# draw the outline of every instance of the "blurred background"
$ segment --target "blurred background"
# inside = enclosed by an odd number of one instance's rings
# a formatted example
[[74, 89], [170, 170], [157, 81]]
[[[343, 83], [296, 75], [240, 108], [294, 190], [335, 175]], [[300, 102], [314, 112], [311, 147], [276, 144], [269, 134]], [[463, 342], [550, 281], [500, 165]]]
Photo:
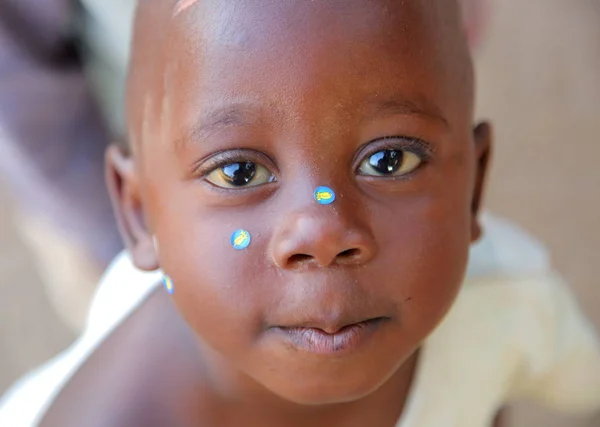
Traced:
[[[600, 280], [597, 268], [600, 264], [600, 0], [490, 0], [484, 36], [476, 49], [478, 80], [477, 116], [492, 120], [495, 126], [495, 154], [486, 205], [492, 211], [514, 220], [538, 237], [549, 247], [555, 265], [573, 287], [584, 310], [600, 330]], [[27, 177], [17, 177], [9, 165], [23, 157], [23, 153], [0, 142], [0, 164], [8, 173], [0, 176], [0, 394], [17, 378], [29, 369], [51, 357], [71, 343], [82, 323], [85, 309], [98, 276], [120, 244], [114, 234], [99, 239], [108, 242], [90, 255], [76, 249], [99, 238], [94, 224], [110, 221], [110, 213], [96, 203], [104, 197], [91, 189], [101, 181], [101, 169], [88, 159], [98, 155], [98, 148], [77, 148], [68, 160], [80, 166], [71, 168], [49, 148], [39, 166], [40, 174], [30, 164]], [[87, 97], [93, 97], [111, 129], [78, 134], [69, 131], [67, 137], [101, 147], [111, 133], [119, 138], [121, 111], [106, 107], [119, 102], [120, 85], [110, 83], [122, 78], [122, 67], [128, 50], [121, 40], [126, 37], [132, 2], [125, 0], [89, 1], [89, 8], [101, 14], [115, 7], [122, 10], [117, 17], [108, 15], [105, 21], [89, 23], [84, 12], [76, 23], [78, 30], [87, 33], [87, 50], [104, 59], [90, 67], [87, 77], [92, 83], [89, 93], [81, 85], [56, 98], [51, 107], [72, 110], [72, 120], [94, 126], [95, 111], [85, 111]], [[600, 414], [593, 420], [568, 419], [525, 403], [515, 406], [510, 424], [519, 427], [600, 427]], [[55, 67], [74, 67], [67, 47], [59, 65], [52, 65], [43, 76], [32, 82], [0, 81], [0, 109], [18, 112], [36, 105], [37, 101], [13, 100], [8, 104], [2, 100], [9, 92], [44, 79], [57, 79], [53, 87], [60, 88], [65, 81]], [[86, 177], [69, 191], [77, 196], [72, 200], [57, 193], [52, 201], [27, 192], [34, 186], [43, 194], [54, 191], [43, 186], [48, 179], [60, 182], [63, 175]], [[28, 121], [17, 130], [31, 138], [46, 138], [50, 141], [65, 137], [49, 125], [44, 129], [47, 111], [39, 126]], [[55, 222], [66, 221], [69, 233], [56, 234], [46, 216], [35, 215], [41, 208]], [[10, 48], [0, 44], [0, 71], [5, 74], [16, 64], [3, 61]], [[88, 222], [71, 219], [64, 211], [79, 204]], [[17, 59], [27, 68], [39, 67], [39, 59], [25, 57]], [[41, 0], [22, 0], [20, 8], [35, 7], [38, 14]], [[3, 129], [0, 122], [0, 139], [9, 137], [13, 129]], [[64, 202], [65, 206], [54, 206], [56, 200]], [[45, 94], [49, 100], [54, 94], [51, 90]]]

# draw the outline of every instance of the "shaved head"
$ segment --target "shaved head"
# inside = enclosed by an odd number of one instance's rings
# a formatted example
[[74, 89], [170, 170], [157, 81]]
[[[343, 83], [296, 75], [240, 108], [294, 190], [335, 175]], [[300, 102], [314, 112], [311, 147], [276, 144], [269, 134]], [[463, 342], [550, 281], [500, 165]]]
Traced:
[[[281, 38], [277, 31], [287, 31], [280, 24], [284, 23], [288, 29], [295, 25], [304, 26], [305, 30], [315, 31], [317, 27], [334, 28], [335, 24], [378, 29], [387, 33], [390, 39], [420, 38], [428, 48], [423, 54], [434, 55], [438, 66], [451, 72], [460, 96], [472, 103], [473, 89], [472, 66], [460, 14], [459, 2], [452, 0], [409, 0], [401, 2], [394, 0], [319, 0], [308, 2], [301, 0], [290, 0], [284, 4], [273, 0], [233, 0], [224, 6], [222, 2], [211, 0], [140, 0], [138, 5], [127, 89], [127, 115], [130, 141], [135, 149], [144, 131], [155, 133], [152, 123], [158, 120], [164, 107], [165, 78], [168, 72], [173, 73], [175, 51], [181, 51], [181, 38], [188, 39], [195, 38], [196, 55], [200, 56], [208, 50], [226, 48], [233, 57], [239, 53], [238, 49], [251, 49], [263, 45], [278, 45]], [[357, 26], [357, 19], [343, 22], [344, 18], [363, 15]], [[312, 10], [318, 11], [313, 15], [313, 23], [306, 25]], [[371, 17], [362, 11], [372, 10]], [[199, 56], [195, 61], [205, 62]], [[323, 9], [328, 15], [322, 15]], [[224, 39], [224, 33], [230, 40]], [[255, 17], [254, 22], [248, 17]]]

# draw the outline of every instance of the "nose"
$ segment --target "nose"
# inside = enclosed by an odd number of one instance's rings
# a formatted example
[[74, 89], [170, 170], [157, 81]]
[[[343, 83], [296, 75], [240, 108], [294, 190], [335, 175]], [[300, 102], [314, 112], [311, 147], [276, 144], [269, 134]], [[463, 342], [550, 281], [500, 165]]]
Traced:
[[340, 213], [339, 205], [335, 208], [317, 206], [305, 207], [286, 214], [280, 226], [276, 228], [270, 244], [270, 253], [274, 264], [283, 269], [296, 269], [305, 266], [315, 265], [323, 267], [334, 265], [360, 265], [365, 264], [374, 257], [376, 250], [376, 245], [372, 234], [366, 226], [360, 224], [355, 212]]

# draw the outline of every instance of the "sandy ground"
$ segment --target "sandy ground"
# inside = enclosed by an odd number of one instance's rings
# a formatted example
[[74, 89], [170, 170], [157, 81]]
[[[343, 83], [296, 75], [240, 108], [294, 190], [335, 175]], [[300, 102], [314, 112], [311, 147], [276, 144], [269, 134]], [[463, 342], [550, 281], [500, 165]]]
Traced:
[[[493, 119], [496, 130], [496, 152], [487, 205], [493, 210], [516, 220], [540, 237], [552, 250], [556, 267], [570, 281], [584, 308], [600, 329], [600, 282], [596, 269], [600, 262], [600, 121], [600, 0], [496, 0], [490, 37], [480, 53], [477, 62], [479, 77], [478, 116]], [[0, 390], [29, 368], [55, 354], [73, 339], [73, 335], [57, 318], [50, 307], [28, 252], [14, 229], [8, 196], [0, 188]], [[593, 421], [581, 421], [551, 414], [529, 404], [519, 404], [514, 413], [513, 426], [584, 427], [600, 426], [600, 414]]]

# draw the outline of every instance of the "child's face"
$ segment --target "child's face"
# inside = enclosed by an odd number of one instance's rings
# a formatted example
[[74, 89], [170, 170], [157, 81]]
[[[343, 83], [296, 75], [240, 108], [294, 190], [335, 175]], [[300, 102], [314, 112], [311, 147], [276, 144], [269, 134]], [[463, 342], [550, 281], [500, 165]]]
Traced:
[[[170, 20], [164, 58], [157, 52], [153, 65], [165, 71], [159, 79], [148, 80], [146, 98], [137, 100], [144, 112], [144, 120], [130, 124], [139, 143], [135, 171], [116, 165], [124, 180], [119, 189], [120, 210], [132, 251], [139, 266], [153, 268], [152, 235], [159, 242], [159, 266], [174, 279], [173, 299], [180, 313], [206, 346], [211, 347], [228, 366], [243, 372], [274, 393], [292, 401], [312, 404], [347, 401], [367, 395], [388, 379], [432, 331], [450, 307], [461, 285], [470, 242], [477, 231], [475, 215], [487, 149], [486, 131], [474, 138], [471, 126], [472, 103], [471, 70], [454, 3], [446, 1], [289, 0], [285, 1], [202, 0]], [[231, 233], [243, 227], [253, 238], [249, 248], [237, 252], [230, 244]], [[319, 185], [334, 189], [338, 197], [332, 205], [319, 205], [312, 194]]]

